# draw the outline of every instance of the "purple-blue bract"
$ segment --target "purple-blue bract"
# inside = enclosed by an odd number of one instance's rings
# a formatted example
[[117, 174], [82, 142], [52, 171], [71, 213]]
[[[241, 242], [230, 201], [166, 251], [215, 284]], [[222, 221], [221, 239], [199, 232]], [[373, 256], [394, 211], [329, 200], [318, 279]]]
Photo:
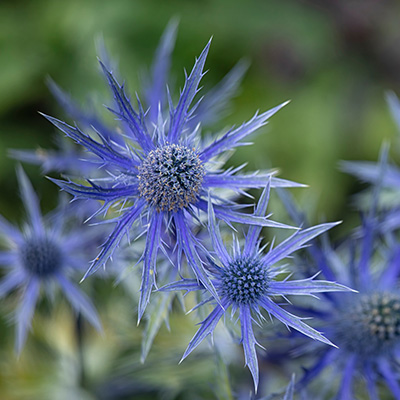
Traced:
[[38, 199], [27, 177], [20, 167], [17, 172], [23, 202], [28, 216], [28, 220], [22, 231], [0, 216], [0, 233], [9, 245], [11, 249], [0, 252], [0, 264], [6, 268], [6, 274], [0, 282], [0, 297], [4, 296], [15, 289], [21, 288], [23, 292], [21, 301], [16, 313], [16, 352], [20, 352], [25, 342], [39, 295], [41, 287], [50, 289], [52, 282], [56, 282], [76, 311], [81, 313], [96, 329], [101, 330], [101, 324], [94, 306], [87, 296], [74, 284], [69, 280], [69, 276], [72, 272], [81, 271], [85, 268], [87, 261], [87, 248], [94, 247], [92, 234], [86, 236], [87, 229], [79, 228], [65, 232], [65, 224], [69, 218], [61, 211], [46, 219], [42, 217]]
[[[293, 295], [310, 295], [314, 293], [351, 290], [346, 287], [333, 282], [314, 280], [314, 277], [302, 280], [279, 280], [275, 278], [279, 275], [288, 271], [278, 264], [317, 236], [336, 225], [336, 223], [328, 223], [297, 231], [287, 239], [264, 254], [260, 242], [261, 226], [250, 226], [248, 230], [243, 248], [241, 249], [237, 238], [233, 239], [232, 252], [228, 252], [223, 243], [219, 228], [215, 220], [214, 208], [210, 199], [208, 207], [209, 221], [209, 230], [214, 250], [219, 262], [209, 258], [207, 269], [212, 277], [211, 280], [220, 297], [221, 301], [201, 324], [200, 328], [191, 341], [183, 356], [183, 360], [200, 344], [205, 337], [212, 333], [221, 317], [232, 307], [232, 313], [239, 312], [239, 318], [241, 326], [241, 333], [246, 363], [250, 370], [257, 390], [259, 376], [255, 345], [257, 344], [253, 331], [253, 313], [257, 316], [260, 322], [263, 318], [260, 309], [264, 309], [269, 315], [273, 316], [285, 324], [312, 338], [327, 344], [334, 345], [320, 333], [303, 322], [301, 318], [290, 313], [274, 301], [275, 297]], [[188, 291], [199, 290], [204, 290], [204, 286], [200, 284], [195, 280], [185, 279], [166, 285], [160, 290], [184, 290]], [[261, 217], [265, 215], [269, 197], [269, 185], [263, 192], [255, 211], [256, 216]], [[205, 301], [213, 301], [212, 296]]]

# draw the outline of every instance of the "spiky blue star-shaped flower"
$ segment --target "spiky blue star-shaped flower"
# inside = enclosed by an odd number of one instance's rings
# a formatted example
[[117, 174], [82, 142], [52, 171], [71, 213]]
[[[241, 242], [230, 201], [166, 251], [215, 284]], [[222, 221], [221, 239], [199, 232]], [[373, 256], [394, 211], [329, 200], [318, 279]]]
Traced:
[[[295, 351], [299, 354], [313, 355], [316, 360], [312, 366], [306, 369], [303, 377], [300, 382], [300, 386], [305, 386], [318, 379], [321, 374], [328, 369], [336, 376], [342, 376], [336, 399], [347, 400], [355, 398], [353, 387], [359, 377], [363, 377], [370, 400], [379, 400], [377, 385], [382, 382], [389, 388], [396, 399], [400, 397], [399, 369], [400, 351], [400, 293], [398, 281], [400, 273], [400, 246], [391, 229], [387, 229], [386, 215], [377, 213], [377, 206], [383, 182], [381, 178], [378, 184], [373, 188], [372, 199], [369, 211], [363, 218], [361, 227], [357, 230], [355, 235], [350, 236], [335, 249], [327, 240], [322, 247], [315, 243], [309, 254], [308, 263], [314, 270], [320, 270], [327, 279], [336, 280], [355, 289], [360, 293], [347, 293], [339, 296], [335, 294], [325, 295], [318, 304], [318, 308], [307, 308], [302, 310], [319, 320], [319, 328], [324, 330], [326, 336], [340, 347], [333, 350], [321, 347], [316, 344], [312, 347], [306, 344], [304, 351], [297, 341]], [[387, 168], [387, 148], [383, 147], [377, 167], [377, 176], [383, 177]], [[294, 203], [287, 195], [285, 203], [295, 221], [303, 220]], [[380, 237], [383, 229], [387, 240], [385, 246]]]
[[[345, 400], [354, 398], [353, 386], [358, 377], [363, 377], [371, 400], [379, 400], [377, 385], [379, 381], [385, 383], [395, 398], [400, 398], [399, 370], [400, 350], [400, 294], [398, 282], [400, 259], [400, 248], [394, 239], [388, 249], [379, 251], [385, 258], [376, 264], [378, 239], [374, 239], [374, 228], [366, 219], [362, 228], [362, 238], [357, 240], [353, 238], [342, 244], [340, 249], [334, 250], [328, 247], [320, 249], [317, 268], [323, 266], [325, 273], [358, 290], [358, 294], [349, 293], [341, 296], [324, 296], [320, 309], [306, 310], [320, 320], [319, 327], [325, 331], [326, 336], [340, 347], [333, 351], [316, 346], [311, 349], [308, 345], [305, 354], [317, 356], [314, 365], [307, 369], [300, 383], [306, 385], [315, 380], [329, 367], [331, 372], [341, 376], [341, 382], [336, 399]], [[348, 253], [347, 257], [343, 253], [344, 248]]]
[[[119, 214], [114, 220], [116, 226], [87, 272], [85, 277], [94, 272], [108, 261], [125, 234], [129, 234], [132, 227], [137, 226], [142, 233], [146, 233], [146, 245], [141, 259], [143, 266], [138, 316], [140, 320], [148, 303], [155, 280], [157, 252], [163, 246], [161, 235], [166, 228], [177, 238], [177, 252], [184, 253], [197, 279], [218, 299], [218, 294], [204, 269], [198, 253], [199, 244], [194, 237], [190, 226], [200, 211], [207, 212], [207, 198], [210, 190], [216, 216], [229, 223], [255, 224], [261, 226], [285, 226], [269, 220], [265, 217], [239, 212], [240, 206], [232, 201], [222, 199], [213, 192], [215, 188], [227, 189], [240, 194], [245, 188], [264, 188], [266, 180], [274, 173], [246, 174], [237, 173], [242, 168], [223, 170], [216, 166], [218, 159], [223, 153], [245, 144], [242, 140], [267, 123], [268, 119], [283, 107], [285, 103], [261, 114], [257, 114], [249, 121], [229, 131], [207, 145], [202, 141], [198, 127], [192, 126], [201, 103], [192, 104], [199, 89], [199, 83], [204, 74], [203, 70], [210, 44], [210, 41], [196, 61], [192, 70], [186, 80], [177, 105], [175, 107], [168, 93], [169, 113], [164, 110], [160, 88], [165, 86], [165, 56], [158, 56], [159, 64], [154, 70], [164, 71], [154, 75], [154, 91], [156, 100], [150, 101], [150, 108], [146, 114], [138, 98], [136, 111], [121, 86], [110, 70], [101, 62], [101, 67], [113, 93], [117, 109], [112, 111], [120, 121], [122, 134], [118, 143], [108, 136], [102, 134], [100, 126], [96, 127], [100, 141], [95, 140], [76, 126], [74, 127], [52, 117], [45, 117], [67, 135], [100, 159], [105, 177], [95, 182], [88, 179], [89, 185], [83, 185], [70, 181], [52, 180], [78, 199], [94, 199], [104, 202], [99, 211], [108, 211], [111, 205], [120, 207]], [[272, 177], [271, 186], [300, 186], [295, 183]], [[170, 43], [166, 40], [159, 54], [165, 54]]]
[[[221, 304], [217, 304], [213, 310], [203, 322], [185, 352], [182, 359], [186, 358], [207, 336], [213, 332], [219, 321], [231, 306], [233, 315], [238, 310], [241, 327], [241, 339], [244, 350], [246, 364], [250, 370], [257, 390], [259, 377], [256, 353], [256, 341], [253, 331], [253, 314], [263, 319], [260, 309], [264, 309], [269, 315], [276, 318], [288, 327], [292, 327], [307, 336], [327, 344], [334, 345], [320, 333], [304, 323], [302, 319], [288, 312], [273, 300], [279, 296], [284, 297], [290, 295], [310, 295], [314, 293], [351, 290], [346, 287], [333, 282], [314, 280], [314, 277], [302, 280], [278, 280], [277, 276], [287, 271], [283, 267], [279, 266], [279, 262], [304, 246], [315, 237], [338, 224], [328, 223], [297, 231], [287, 239], [264, 254], [260, 245], [261, 226], [251, 226], [248, 230], [242, 250], [236, 237], [230, 254], [224, 246], [218, 225], [215, 220], [214, 208], [210, 200], [208, 212], [210, 221], [209, 230], [215, 253], [220, 261], [217, 265], [210, 257], [207, 268], [212, 276], [212, 281], [221, 299]], [[160, 289], [166, 291], [177, 290], [193, 291], [206, 289], [198, 281], [191, 279], [185, 279], [167, 285]], [[255, 215], [259, 217], [265, 215], [269, 197], [269, 185], [263, 192], [255, 211]], [[212, 301], [211, 297], [204, 302]]]
[[27, 177], [20, 167], [17, 172], [22, 198], [28, 217], [28, 222], [21, 231], [0, 215], [0, 232], [11, 249], [0, 251], [0, 264], [5, 267], [6, 272], [0, 283], [0, 298], [19, 287], [23, 290], [22, 298], [16, 314], [16, 351], [20, 352], [25, 342], [40, 292], [41, 286], [50, 290], [51, 282], [56, 282], [76, 311], [81, 313], [96, 329], [101, 330], [101, 324], [94, 306], [87, 296], [69, 280], [70, 272], [83, 270], [88, 260], [84, 256], [86, 249], [94, 245], [92, 235], [86, 237], [82, 228], [64, 232], [67, 219], [63, 213], [58, 213], [49, 220], [43, 218], [40, 211], [38, 199]]

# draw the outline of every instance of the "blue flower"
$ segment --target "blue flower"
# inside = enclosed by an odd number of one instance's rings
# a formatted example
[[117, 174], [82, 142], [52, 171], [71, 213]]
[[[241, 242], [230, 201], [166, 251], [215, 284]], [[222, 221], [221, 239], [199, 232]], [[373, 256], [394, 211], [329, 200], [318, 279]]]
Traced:
[[[375, 400], [379, 399], [376, 383], [383, 380], [396, 398], [400, 398], [399, 370], [400, 342], [400, 292], [398, 282], [400, 270], [400, 246], [390, 230], [385, 232], [387, 242], [385, 247], [379, 237], [382, 227], [379, 219], [387, 216], [376, 214], [380, 185], [374, 187], [371, 205], [368, 214], [364, 216], [362, 226], [357, 230], [356, 235], [351, 236], [335, 249], [326, 241], [323, 247], [313, 245], [313, 252], [309, 251], [314, 268], [320, 270], [327, 279], [336, 280], [355, 289], [360, 293], [347, 293], [340, 296], [333, 294], [326, 294], [318, 304], [321, 308], [315, 309], [307, 308], [302, 310], [320, 320], [319, 328], [324, 330], [326, 336], [338, 345], [338, 349], [323, 349], [316, 345], [311, 349], [308, 345], [303, 351], [300, 345], [296, 350], [298, 354], [302, 353], [314, 356], [317, 360], [306, 372], [299, 385], [304, 386], [315, 380], [327, 368], [336, 375], [342, 376], [337, 398], [341, 400], [354, 399], [353, 382], [359, 375], [364, 378], [370, 399]], [[377, 172], [381, 177], [386, 170], [387, 148], [383, 147]], [[286, 201], [295, 220], [301, 218], [294, 206]]]
[[[199, 244], [192, 234], [191, 225], [201, 211], [206, 212], [208, 194], [210, 190], [216, 216], [229, 223], [255, 224], [261, 226], [285, 226], [268, 220], [266, 217], [239, 212], [242, 207], [230, 200], [222, 199], [213, 191], [216, 187], [241, 194], [245, 188], [263, 188], [273, 172], [246, 174], [239, 174], [241, 168], [221, 170], [222, 162], [217, 158], [224, 153], [244, 144], [243, 139], [267, 123], [268, 119], [287, 103], [282, 104], [264, 113], [255, 115], [250, 121], [230, 130], [207, 145], [202, 141], [198, 127], [194, 128], [193, 124], [202, 103], [198, 102], [191, 106], [199, 90], [199, 83], [204, 74], [203, 70], [210, 43], [203, 50], [186, 80], [177, 105], [175, 107], [167, 91], [169, 110], [164, 110], [162, 88], [166, 87], [166, 66], [170, 51], [172, 36], [167, 34], [156, 59], [151, 94], [150, 109], [146, 113], [138, 98], [136, 111], [124, 91], [107, 66], [100, 62], [104, 74], [113, 93], [117, 109], [112, 111], [121, 122], [120, 132], [123, 143], [113, 141], [96, 126], [99, 142], [79, 129], [49, 116], [45, 117], [67, 135], [99, 158], [105, 177], [95, 182], [88, 179], [88, 185], [53, 179], [60, 187], [78, 199], [94, 199], [104, 202], [98, 212], [107, 212], [111, 206], [119, 207], [119, 214], [113, 221], [116, 225], [101, 251], [86, 273], [84, 278], [98, 269], [110, 258], [123, 237], [134, 227], [138, 227], [140, 233], [146, 233], [146, 245], [141, 259], [143, 266], [138, 318], [140, 320], [147, 304], [155, 281], [157, 252], [163, 248], [161, 233], [167, 228], [177, 239], [177, 251], [185, 254], [197, 279], [218, 299], [217, 292], [204, 269], [198, 253]], [[272, 177], [271, 187], [287, 186], [292, 187], [298, 184]], [[231, 85], [229, 82], [223, 89], [215, 92], [219, 100]]]
[[[246, 363], [252, 374], [256, 390], [258, 386], [259, 375], [255, 344], [257, 344], [253, 331], [253, 312], [261, 321], [263, 317], [260, 308], [276, 318], [288, 327], [292, 327], [307, 336], [327, 344], [334, 345], [320, 333], [306, 324], [298, 317], [288, 312], [274, 301], [274, 297], [284, 297], [290, 295], [312, 295], [313, 293], [350, 290], [344, 286], [331, 282], [314, 280], [314, 277], [302, 280], [278, 280], [276, 277], [287, 271], [279, 263], [314, 238], [338, 223], [328, 223], [297, 231], [287, 239], [275, 247], [270, 249], [266, 254], [262, 254], [263, 247], [260, 247], [260, 238], [261, 226], [251, 226], [246, 235], [243, 249], [242, 250], [236, 237], [230, 254], [223, 244], [219, 228], [215, 220], [214, 208], [210, 199], [208, 206], [208, 210], [210, 222], [209, 230], [215, 252], [219, 260], [218, 264], [209, 257], [209, 263], [207, 268], [212, 276], [212, 281], [219, 294], [221, 301], [203, 322], [185, 352], [182, 359], [186, 358], [202, 341], [205, 337], [212, 333], [218, 322], [228, 309], [232, 307], [232, 315], [238, 310], [241, 327], [241, 340], [243, 345]], [[185, 279], [167, 285], [161, 290], [184, 290], [188, 291], [203, 290], [204, 286], [191, 279]], [[263, 192], [255, 211], [255, 215], [259, 217], [265, 215], [269, 197], [269, 185]], [[204, 302], [212, 301], [211, 297]]]
[[[400, 398], [400, 386], [398, 381], [400, 348], [400, 292], [398, 286], [398, 280], [400, 260], [400, 247], [396, 243], [384, 252], [384, 258], [376, 264], [377, 252], [376, 254], [377, 240], [373, 240], [373, 230], [368, 222], [365, 222], [362, 229], [363, 236], [361, 240], [351, 239], [342, 245], [341, 249], [334, 250], [327, 248], [319, 253], [325, 255], [319, 259], [318, 267], [323, 264], [325, 270], [330, 276], [334, 276], [338, 281], [351, 286], [358, 290], [359, 294], [350, 293], [340, 296], [325, 296], [320, 310], [306, 310], [321, 319], [320, 327], [330, 339], [338, 345], [339, 349], [333, 350], [316, 347], [305, 352], [317, 356], [317, 361], [306, 372], [300, 384], [305, 385], [314, 380], [329, 366], [334, 374], [342, 375], [337, 399], [354, 399], [352, 387], [355, 377], [364, 376], [370, 400], [378, 400], [377, 381], [383, 380], [396, 398]], [[341, 256], [343, 248], [348, 251], [348, 257]]]
[[23, 347], [39, 295], [41, 286], [49, 290], [51, 282], [56, 281], [75, 310], [81, 313], [96, 329], [101, 330], [101, 325], [96, 311], [90, 300], [68, 278], [70, 272], [83, 269], [87, 260], [82, 256], [87, 248], [92, 245], [92, 237], [86, 237], [82, 229], [73, 230], [67, 233], [63, 232], [66, 220], [61, 212], [54, 215], [51, 222], [47, 224], [40, 211], [37, 197], [24, 171], [20, 167], [17, 172], [22, 198], [28, 217], [28, 221], [22, 232], [0, 215], [0, 232], [4, 237], [11, 248], [0, 252], [0, 264], [5, 266], [6, 274], [0, 282], [0, 298], [17, 288], [21, 288], [23, 292], [21, 302], [16, 313], [16, 351], [19, 353]]

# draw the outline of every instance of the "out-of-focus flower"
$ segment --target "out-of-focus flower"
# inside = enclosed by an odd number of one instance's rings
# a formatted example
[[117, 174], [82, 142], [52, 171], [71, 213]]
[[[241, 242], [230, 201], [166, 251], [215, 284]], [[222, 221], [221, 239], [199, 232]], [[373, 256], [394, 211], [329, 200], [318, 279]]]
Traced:
[[[160, 236], [165, 229], [176, 237], [179, 265], [183, 251], [197, 279], [218, 299], [218, 294], [204, 269], [198, 253], [200, 245], [193, 235], [190, 225], [198, 218], [199, 212], [207, 212], [207, 199], [210, 193], [216, 216], [230, 224], [234, 222], [264, 226], [288, 227], [269, 220], [265, 217], [241, 212], [242, 206], [232, 201], [220, 198], [213, 189], [228, 189], [239, 194], [243, 193], [243, 189], [264, 187], [268, 178], [271, 178], [271, 187], [292, 187], [301, 185], [273, 177], [275, 171], [268, 171], [264, 173], [240, 174], [241, 168], [222, 170], [218, 158], [224, 153], [244, 144], [243, 139], [267, 123], [268, 119], [287, 103], [282, 104], [262, 114], [257, 114], [249, 121], [236, 128], [231, 129], [207, 145], [201, 140], [199, 126], [194, 128], [192, 123], [206, 98], [192, 105], [199, 90], [199, 83], [204, 74], [203, 70], [210, 43], [204, 49], [186, 80], [175, 107], [167, 90], [169, 110], [163, 108], [163, 90], [166, 86], [167, 67], [173, 36], [169, 30], [157, 54], [151, 90], [146, 94], [151, 106], [146, 113], [137, 97], [138, 110], [134, 109], [122, 86], [118, 83], [111, 71], [101, 62], [102, 69], [114, 96], [117, 109], [112, 111], [121, 122], [120, 130], [122, 143], [103, 133], [99, 125], [97, 131], [99, 142], [77, 128], [49, 116], [45, 117], [67, 135], [99, 159], [105, 177], [95, 181], [88, 179], [89, 186], [70, 181], [52, 180], [77, 199], [94, 199], [104, 202], [98, 212], [107, 212], [111, 206], [119, 207], [118, 216], [110, 222], [116, 222], [115, 228], [103, 246], [101, 252], [90, 267], [85, 276], [93, 273], [111, 257], [124, 235], [128, 234], [132, 227], [137, 226], [139, 234], [146, 233], [146, 244], [141, 259], [143, 265], [138, 317], [140, 321], [155, 283], [157, 252], [164, 247]], [[221, 100], [233, 83], [229, 83], [214, 94]]]
[[9, 246], [9, 250], [0, 251], [0, 264], [5, 267], [6, 273], [0, 282], [0, 298], [19, 287], [22, 291], [21, 301], [16, 313], [16, 351], [20, 352], [24, 344], [29, 329], [41, 288], [51, 290], [53, 281], [57, 283], [75, 310], [80, 313], [97, 329], [101, 330], [101, 324], [94, 306], [84, 293], [68, 279], [71, 272], [84, 270], [88, 261], [85, 255], [87, 248], [93, 246], [93, 234], [86, 235], [83, 227], [65, 232], [65, 228], [68, 218], [63, 212], [54, 213], [50, 219], [43, 218], [40, 211], [38, 199], [27, 177], [20, 167], [17, 172], [22, 198], [28, 217], [26, 224], [21, 231], [0, 215], [0, 232]]
[[358, 240], [354, 239], [342, 245], [348, 249], [349, 257], [342, 258], [339, 250], [325, 249], [323, 262], [325, 269], [339, 281], [358, 290], [359, 294], [348, 294], [325, 296], [322, 308], [318, 310], [306, 310], [322, 320], [319, 326], [327, 337], [338, 345], [340, 349], [330, 350], [316, 346], [311, 350], [309, 345], [306, 353], [316, 356], [317, 360], [313, 366], [307, 370], [301, 382], [304, 385], [314, 380], [329, 366], [331, 371], [342, 376], [338, 399], [354, 399], [352, 388], [353, 380], [360, 375], [364, 377], [370, 398], [374, 400], [379, 399], [376, 385], [377, 381], [385, 382], [396, 398], [400, 398], [400, 386], [398, 381], [400, 348], [400, 294], [397, 277], [399, 273], [400, 257], [400, 246], [396, 244], [383, 251], [385, 256], [379, 265], [374, 265], [373, 258], [377, 244], [373, 239], [373, 228], [366, 222], [362, 228], [363, 238]]
[[[182, 359], [186, 358], [202, 341], [206, 337], [213, 332], [218, 322], [228, 309], [232, 307], [232, 316], [239, 310], [239, 318], [241, 326], [241, 339], [244, 349], [246, 364], [250, 369], [257, 391], [259, 376], [256, 352], [256, 341], [253, 331], [253, 313], [261, 321], [263, 317], [260, 308], [265, 310], [269, 316], [273, 316], [288, 327], [292, 327], [305, 335], [327, 344], [334, 345], [320, 333], [304, 323], [302, 319], [288, 312], [273, 300], [277, 297], [284, 297], [290, 295], [310, 295], [314, 293], [351, 290], [346, 287], [333, 282], [314, 280], [314, 277], [302, 280], [278, 280], [276, 277], [287, 271], [278, 263], [297, 250], [305, 246], [309, 241], [337, 224], [338, 223], [328, 223], [297, 231], [287, 239], [263, 255], [263, 249], [260, 245], [261, 226], [251, 226], [246, 236], [242, 250], [236, 237], [230, 254], [223, 244], [219, 228], [215, 220], [214, 208], [210, 199], [208, 209], [210, 222], [209, 229], [215, 252], [220, 262], [218, 265], [209, 257], [207, 268], [212, 276], [212, 281], [221, 299], [221, 304], [217, 304], [213, 310], [203, 322], [185, 352]], [[162, 290], [181, 290], [192, 291], [206, 289], [197, 280], [189, 279], [185, 279], [166, 285]], [[265, 215], [269, 197], [269, 186], [263, 192], [255, 211], [255, 215], [259, 217]], [[213, 297], [208, 297], [202, 304], [212, 301]]]
[[[302, 308], [305, 314], [312, 315], [321, 321], [318, 326], [328, 338], [338, 345], [338, 349], [323, 348], [317, 344], [294, 347], [295, 353], [316, 357], [315, 363], [307, 369], [299, 385], [304, 386], [317, 379], [325, 370], [341, 377], [341, 382], [336, 399], [345, 400], [354, 398], [353, 383], [358, 377], [363, 376], [371, 400], [379, 399], [377, 382], [384, 382], [396, 398], [400, 398], [399, 370], [400, 342], [400, 295], [398, 279], [400, 271], [400, 246], [390, 230], [385, 232], [386, 247], [379, 237], [382, 231], [382, 226], [376, 214], [380, 185], [374, 187], [370, 211], [363, 217], [362, 226], [335, 250], [327, 241], [323, 247], [314, 244], [315, 252], [309, 253], [316, 269], [322, 271], [325, 277], [336, 280], [357, 290], [360, 293], [326, 294], [318, 304], [318, 309]], [[383, 148], [377, 174], [382, 176], [386, 169], [387, 149]]]

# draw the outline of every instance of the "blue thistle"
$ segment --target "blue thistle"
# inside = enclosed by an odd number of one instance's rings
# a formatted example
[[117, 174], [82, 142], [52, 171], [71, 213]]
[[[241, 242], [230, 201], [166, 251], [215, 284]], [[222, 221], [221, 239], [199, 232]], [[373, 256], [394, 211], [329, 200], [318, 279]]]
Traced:
[[[265, 217], [239, 212], [241, 206], [231, 201], [221, 199], [212, 191], [216, 188], [228, 189], [241, 194], [244, 188], [264, 188], [266, 180], [272, 176], [272, 172], [256, 174], [239, 174], [241, 168], [224, 170], [216, 169], [218, 156], [244, 144], [243, 139], [267, 123], [268, 119], [287, 103], [282, 104], [262, 114], [257, 114], [249, 121], [229, 131], [209, 144], [202, 143], [199, 129], [192, 126], [201, 103], [192, 104], [199, 90], [199, 83], [204, 74], [203, 70], [210, 44], [206, 45], [186, 80], [177, 105], [173, 104], [168, 92], [169, 113], [164, 110], [161, 88], [166, 87], [167, 64], [173, 35], [166, 34], [153, 71], [162, 71], [154, 74], [153, 90], [156, 96], [146, 96], [152, 99], [149, 110], [146, 114], [138, 98], [136, 111], [123, 89], [107, 66], [100, 62], [104, 74], [113, 93], [117, 109], [112, 111], [121, 122], [123, 144], [117, 143], [96, 127], [100, 141], [95, 140], [78, 128], [48, 116], [45, 117], [69, 137], [100, 159], [105, 177], [98, 181], [88, 180], [89, 185], [83, 185], [70, 181], [51, 179], [76, 199], [94, 199], [104, 202], [99, 212], [108, 210], [112, 206], [120, 205], [119, 216], [112, 220], [117, 225], [83, 278], [93, 273], [107, 262], [124, 236], [136, 225], [146, 236], [146, 245], [141, 259], [143, 263], [141, 291], [138, 318], [140, 322], [155, 282], [157, 252], [163, 245], [160, 234], [167, 228], [177, 236], [177, 252], [184, 253], [197, 279], [218, 299], [218, 294], [204, 269], [198, 253], [199, 244], [193, 236], [190, 227], [201, 211], [206, 212], [209, 190], [216, 216], [230, 224], [234, 222], [264, 226], [286, 226], [270, 221]], [[301, 185], [271, 177], [271, 187], [287, 186], [292, 187]], [[229, 79], [224, 88], [216, 91], [220, 100], [233, 84]]]
[[[325, 296], [321, 310], [308, 310], [321, 320], [320, 328], [324, 329], [326, 336], [335, 342], [340, 348], [333, 351], [316, 347], [312, 351], [308, 348], [307, 354], [317, 355], [317, 361], [307, 370], [300, 384], [305, 385], [314, 380], [329, 366], [333, 372], [342, 376], [337, 399], [345, 400], [354, 398], [352, 387], [354, 379], [360, 375], [364, 377], [371, 400], [379, 399], [376, 385], [378, 381], [383, 380], [396, 398], [400, 398], [400, 386], [398, 381], [400, 346], [400, 295], [397, 278], [399, 274], [400, 252], [398, 244], [386, 252], [385, 259], [378, 267], [373, 263], [377, 243], [371, 240], [371, 226], [365, 222], [362, 229], [363, 237], [359, 240], [353, 239], [343, 245], [349, 250], [349, 257], [343, 258], [340, 251], [327, 248], [319, 253], [325, 256], [319, 260], [324, 264], [325, 270], [339, 281], [352, 286], [359, 291], [359, 294], [347, 294], [340, 296]], [[359, 259], [354, 257], [359, 253]]]
[[[297, 231], [287, 239], [263, 255], [259, 237], [262, 226], [251, 226], [247, 233], [243, 250], [239, 245], [238, 239], [234, 238], [231, 255], [223, 244], [219, 228], [216, 223], [214, 208], [210, 199], [208, 206], [209, 223], [209, 231], [219, 263], [209, 257], [207, 269], [212, 276], [211, 280], [220, 297], [221, 301], [201, 324], [200, 328], [191, 341], [182, 358], [186, 358], [202, 341], [206, 337], [213, 332], [218, 322], [228, 309], [232, 306], [232, 314], [239, 310], [239, 318], [241, 325], [241, 339], [244, 350], [246, 364], [250, 369], [257, 391], [259, 376], [255, 345], [257, 344], [253, 331], [253, 313], [263, 320], [260, 308], [276, 318], [288, 327], [292, 327], [307, 336], [330, 345], [334, 345], [319, 332], [307, 325], [298, 317], [288, 312], [274, 301], [274, 298], [290, 295], [312, 295], [313, 293], [351, 290], [344, 286], [331, 282], [314, 280], [314, 277], [302, 280], [282, 281], [275, 279], [286, 271], [283, 267], [276, 264], [307, 244], [312, 239], [336, 225], [338, 223], [328, 223]], [[192, 279], [183, 279], [160, 288], [165, 291], [178, 290], [192, 291], [205, 289], [203, 285]], [[265, 215], [269, 197], [269, 185], [263, 192], [255, 211], [255, 215], [259, 217]], [[213, 301], [211, 296], [205, 302]]]
[[[316, 356], [315, 364], [307, 369], [304, 376], [300, 382], [300, 386], [304, 386], [315, 380], [328, 366], [335, 375], [341, 376], [341, 382], [336, 400], [349, 400], [354, 398], [352, 386], [356, 377], [362, 376], [366, 384], [370, 400], [379, 400], [377, 382], [383, 381], [391, 391], [396, 399], [400, 397], [399, 371], [400, 341], [400, 293], [398, 283], [398, 278], [400, 271], [400, 247], [390, 231], [385, 229], [388, 245], [385, 249], [378, 237], [382, 227], [381, 218], [386, 219], [385, 215], [376, 216], [376, 211], [383, 179], [379, 179], [378, 185], [374, 187], [370, 210], [363, 218], [363, 222], [356, 235], [347, 239], [337, 249], [333, 249], [327, 240], [322, 248], [315, 244], [309, 254], [315, 269], [322, 271], [323, 275], [331, 280], [335, 280], [355, 288], [359, 293], [347, 293], [340, 296], [333, 294], [323, 296], [319, 309], [302, 309], [309, 315], [314, 315], [321, 321], [319, 325], [329, 339], [335, 342], [339, 348], [332, 350], [315, 345], [311, 350], [308, 344], [303, 353]], [[377, 167], [377, 176], [383, 177], [387, 169], [387, 148], [383, 147]], [[288, 196], [285, 196], [286, 204], [295, 220], [299, 220], [301, 216]], [[300, 345], [295, 351], [300, 354], [303, 350]]]
[[0, 252], [0, 264], [5, 266], [6, 273], [0, 282], [0, 298], [18, 288], [22, 288], [22, 298], [16, 314], [16, 327], [17, 331], [15, 346], [18, 353], [22, 350], [31, 322], [39, 295], [41, 286], [48, 289], [51, 282], [56, 282], [76, 311], [81, 313], [96, 329], [101, 330], [101, 324], [94, 306], [85, 294], [80, 291], [68, 278], [71, 272], [83, 269], [87, 261], [83, 256], [88, 247], [92, 246], [92, 237], [85, 238], [85, 232], [81, 229], [73, 230], [67, 233], [63, 233], [64, 227], [66, 221], [65, 214], [59, 213], [47, 224], [40, 211], [38, 199], [29, 181], [22, 168], [18, 168], [17, 173], [22, 198], [28, 217], [28, 221], [22, 232], [0, 215], [0, 233], [11, 248]]

